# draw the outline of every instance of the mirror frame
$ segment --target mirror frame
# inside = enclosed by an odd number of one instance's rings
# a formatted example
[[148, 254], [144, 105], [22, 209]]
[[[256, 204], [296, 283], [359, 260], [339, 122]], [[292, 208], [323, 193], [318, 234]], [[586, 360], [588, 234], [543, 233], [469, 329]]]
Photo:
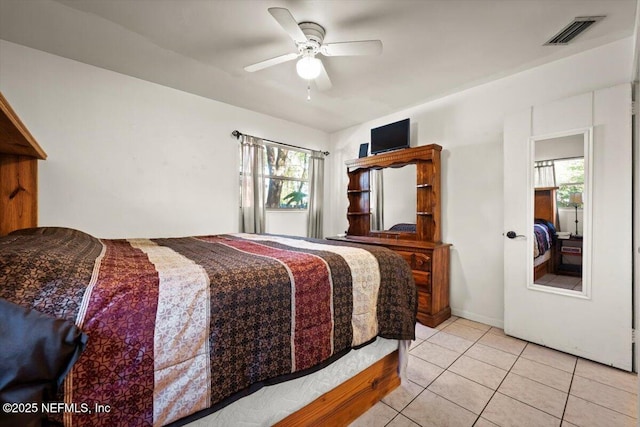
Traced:
[[528, 258], [527, 265], [527, 288], [531, 290], [562, 295], [577, 298], [592, 299], [592, 279], [591, 275], [593, 207], [592, 199], [593, 177], [593, 127], [588, 127], [530, 137], [528, 141], [529, 147], [529, 159], [530, 168], [527, 179], [529, 196], [527, 200], [527, 210], [529, 214], [527, 220], [528, 229], [526, 234], [527, 240], [533, 243], [534, 213], [534, 175], [535, 143], [538, 141], [577, 135], [583, 135], [584, 147], [584, 163], [583, 220], [582, 269], [582, 292], [567, 289], [557, 288], [534, 283], [533, 244], [528, 244], [527, 254]]

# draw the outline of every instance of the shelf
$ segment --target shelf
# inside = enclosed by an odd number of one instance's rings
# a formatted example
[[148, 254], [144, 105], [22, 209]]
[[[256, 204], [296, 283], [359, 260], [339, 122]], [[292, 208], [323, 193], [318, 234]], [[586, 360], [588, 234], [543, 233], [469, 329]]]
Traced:
[[567, 252], [561, 249], [560, 253], [561, 253], [562, 256], [569, 256], [582, 257], [582, 253], [581, 252], [575, 253], [577, 252]]
[[373, 191], [371, 171], [391, 167], [399, 167], [411, 164], [415, 166], [415, 180], [406, 181], [407, 189], [415, 188], [416, 212], [415, 216], [416, 232], [409, 236], [404, 234], [392, 236], [400, 240], [405, 239], [413, 241], [441, 242], [441, 161], [440, 156], [442, 147], [434, 144], [405, 149], [370, 157], [345, 161], [347, 168], [348, 182], [346, 187], [349, 204], [347, 215], [350, 236], [368, 236], [376, 234], [370, 230], [370, 222], [373, 215], [372, 211]]

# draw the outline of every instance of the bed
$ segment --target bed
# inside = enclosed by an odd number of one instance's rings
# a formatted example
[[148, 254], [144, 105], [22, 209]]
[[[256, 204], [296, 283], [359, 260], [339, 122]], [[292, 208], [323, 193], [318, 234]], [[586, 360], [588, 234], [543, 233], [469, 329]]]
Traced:
[[85, 349], [65, 379], [63, 402], [105, 405], [117, 409], [97, 415], [64, 413], [64, 423], [75, 426], [166, 425], [196, 413], [205, 414], [209, 408], [216, 409], [267, 384], [285, 380], [314, 370], [379, 337], [400, 340], [414, 340], [416, 292], [409, 266], [401, 257], [383, 248], [277, 236], [237, 234], [183, 238], [111, 240], [98, 239], [76, 230], [61, 228], [35, 228], [16, 231], [0, 239], [0, 298], [76, 324], [89, 337]]
[[[414, 337], [416, 294], [411, 271], [405, 261], [386, 249], [369, 246], [273, 236], [225, 235], [167, 239], [102, 240], [78, 231], [61, 228], [37, 228], [37, 167], [46, 155], [0, 93], [0, 295], [0, 340], [11, 341], [0, 353], [0, 365], [18, 364], [32, 377], [27, 385], [39, 387], [36, 394], [6, 370], [0, 374], [0, 401], [21, 402], [24, 413], [24, 402], [49, 401], [47, 419], [67, 425], [182, 425], [197, 419], [193, 425], [224, 425], [237, 420], [237, 414], [250, 415], [245, 425], [346, 425], [399, 385], [403, 352]], [[41, 425], [42, 418], [11, 418], [0, 410], [0, 425]], [[232, 297], [233, 278], [249, 286]], [[35, 369], [29, 358], [38, 353], [43, 359], [42, 369]], [[272, 408], [268, 419], [254, 409]], [[301, 391], [321, 383], [321, 387], [304, 395]], [[16, 390], [22, 399], [5, 399]], [[250, 269], [246, 265], [261, 265], [267, 269]]]
[[558, 223], [557, 218], [556, 195], [557, 187], [543, 187], [539, 188], [535, 188], [534, 197], [534, 227], [533, 231], [534, 275], [534, 282], [538, 280], [546, 274], [550, 274], [555, 273], [556, 232]]

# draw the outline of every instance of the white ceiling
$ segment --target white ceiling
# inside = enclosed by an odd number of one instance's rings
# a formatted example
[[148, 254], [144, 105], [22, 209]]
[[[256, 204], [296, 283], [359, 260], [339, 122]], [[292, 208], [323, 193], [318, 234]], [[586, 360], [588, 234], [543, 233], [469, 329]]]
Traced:
[[[271, 0], [29, 0], [0, 0], [0, 38], [13, 42], [213, 99], [332, 132], [481, 83], [633, 35], [637, 0]], [[333, 83], [333, 89], [321, 93], [312, 88], [312, 101], [306, 101], [306, 83], [295, 74], [295, 60], [253, 73], [244, 72], [243, 66], [296, 50], [293, 42], [267, 11], [268, 7], [287, 7], [298, 21], [315, 21], [326, 28], [325, 42], [380, 39], [384, 46], [382, 55], [371, 57], [321, 57]], [[608, 16], [567, 46], [542, 46], [545, 42], [577, 16], [602, 15]]]

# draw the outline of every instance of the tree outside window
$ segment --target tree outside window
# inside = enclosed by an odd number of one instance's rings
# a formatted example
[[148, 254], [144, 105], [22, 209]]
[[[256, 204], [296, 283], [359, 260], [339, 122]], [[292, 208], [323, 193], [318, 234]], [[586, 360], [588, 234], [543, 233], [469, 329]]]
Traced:
[[584, 157], [579, 158], [565, 159], [560, 159], [554, 160], [554, 164], [556, 177], [556, 184], [558, 188], [557, 195], [558, 207], [575, 207], [569, 201], [571, 193], [583, 193], [584, 189]]
[[266, 145], [266, 157], [264, 175], [265, 175], [266, 195], [265, 207], [268, 209], [307, 209], [308, 205], [308, 177], [309, 153], [292, 149], [285, 149], [281, 147], [272, 145]]

